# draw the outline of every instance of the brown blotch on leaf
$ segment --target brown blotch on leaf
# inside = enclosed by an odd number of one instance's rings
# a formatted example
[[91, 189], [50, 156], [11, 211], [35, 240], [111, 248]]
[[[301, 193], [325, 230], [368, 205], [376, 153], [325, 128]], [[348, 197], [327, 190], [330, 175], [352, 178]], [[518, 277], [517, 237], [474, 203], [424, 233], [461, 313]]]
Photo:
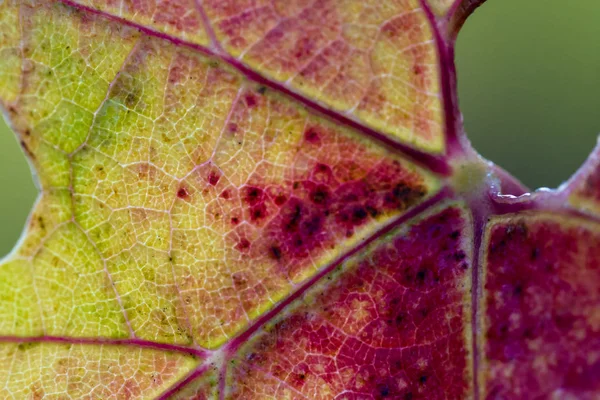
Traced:
[[20, 144], [24, 151], [29, 157], [30, 159], [34, 160], [35, 158], [35, 156], [28, 146], [24, 141], [20, 141]]
[[245, 276], [241, 273], [236, 273], [232, 275], [232, 278], [235, 288], [239, 290], [245, 288], [247, 285], [247, 280]]

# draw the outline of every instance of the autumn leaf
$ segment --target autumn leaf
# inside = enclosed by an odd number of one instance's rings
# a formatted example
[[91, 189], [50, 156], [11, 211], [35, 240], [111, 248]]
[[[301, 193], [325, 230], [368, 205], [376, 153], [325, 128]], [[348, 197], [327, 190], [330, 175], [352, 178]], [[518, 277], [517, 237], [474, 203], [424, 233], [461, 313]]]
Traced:
[[0, 3], [0, 102], [36, 174], [41, 192], [21, 241], [0, 265], [0, 398], [15, 399], [367, 399], [595, 399], [600, 393], [600, 146], [569, 181], [556, 190], [530, 193], [515, 179], [477, 154], [465, 137], [457, 104], [453, 52], [457, 31], [482, 0], [312, 1], [183, 0], [143, 1], [61, 0], [10, 0]]

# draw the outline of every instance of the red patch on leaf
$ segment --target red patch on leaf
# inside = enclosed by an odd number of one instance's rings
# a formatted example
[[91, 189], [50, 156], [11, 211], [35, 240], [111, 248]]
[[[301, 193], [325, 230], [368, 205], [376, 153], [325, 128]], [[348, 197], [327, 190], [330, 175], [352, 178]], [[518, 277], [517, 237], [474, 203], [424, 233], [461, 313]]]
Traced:
[[543, 216], [537, 219], [515, 218], [493, 227], [489, 238], [485, 281], [486, 310], [485, 333], [486, 381], [484, 385], [488, 398], [521, 398], [525, 392], [528, 398], [593, 398], [600, 390], [600, 381], [596, 378], [600, 370], [600, 359], [589, 356], [600, 349], [600, 335], [594, 315], [600, 308], [600, 234], [587, 229], [583, 220], [579, 226], [564, 223], [566, 219], [559, 220]]
[[189, 196], [189, 194], [186, 188], [184, 187], [180, 187], [177, 192], [177, 197], [183, 199], [188, 198]]
[[233, 367], [232, 392], [238, 398], [282, 395], [278, 390], [287, 386], [309, 398], [314, 391], [316, 383], [333, 398], [344, 393], [352, 393], [358, 398], [422, 399], [465, 398], [470, 391], [469, 348], [465, 338], [469, 328], [470, 301], [465, 300], [469, 289], [470, 271], [463, 269], [464, 260], [456, 261], [454, 252], [465, 251], [458, 246], [460, 235], [467, 226], [459, 210], [450, 208], [424, 220], [411, 228], [408, 234], [399, 234], [390, 241], [386, 240], [363, 252], [365, 257], [349, 262], [342, 274], [326, 286], [317, 288], [308, 295], [310, 306], [304, 306], [302, 301], [297, 302], [273, 325], [265, 330], [244, 350], [245, 354]]
[[316, 128], [312, 127], [306, 130], [304, 134], [304, 137], [307, 142], [312, 144], [316, 144], [320, 143], [320, 136]]
[[236, 249], [243, 252], [247, 250], [250, 246], [251, 244], [246, 238], [242, 238], [238, 243], [236, 246]]
[[213, 171], [212, 170], [209, 174], [208, 179], [209, 184], [213, 186], [216, 186], [219, 181], [221, 176], [219, 172]]

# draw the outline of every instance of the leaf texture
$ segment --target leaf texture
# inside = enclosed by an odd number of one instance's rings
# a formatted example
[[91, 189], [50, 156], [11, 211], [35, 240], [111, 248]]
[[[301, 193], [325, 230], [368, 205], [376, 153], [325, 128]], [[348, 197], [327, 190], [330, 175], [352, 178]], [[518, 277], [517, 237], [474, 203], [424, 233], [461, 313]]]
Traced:
[[466, 141], [457, 108], [452, 54], [456, 31], [480, 1], [247, 1], [239, 0], [89, 1], [13, 0], [0, 4], [0, 101], [38, 177], [40, 195], [19, 245], [0, 264], [0, 335], [2, 398], [279, 399], [339, 399], [596, 398], [600, 388], [594, 380], [600, 361], [598, 234], [598, 149], [571, 180], [557, 190], [528, 194], [518, 181], [478, 156]]

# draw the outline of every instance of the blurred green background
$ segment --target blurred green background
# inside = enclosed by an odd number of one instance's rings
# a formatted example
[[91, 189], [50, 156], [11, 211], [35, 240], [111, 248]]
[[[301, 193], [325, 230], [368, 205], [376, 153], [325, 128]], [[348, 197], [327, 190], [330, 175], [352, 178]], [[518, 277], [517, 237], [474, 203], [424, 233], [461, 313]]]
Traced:
[[[476, 149], [487, 158], [502, 166], [532, 188], [543, 186], [555, 187], [570, 176], [584, 160], [592, 148], [600, 131], [600, 0], [489, 0], [468, 20], [459, 36], [456, 50], [460, 102], [468, 135]], [[13, 135], [4, 123], [0, 121], [0, 257], [10, 251], [19, 236], [36, 196], [36, 192], [27, 163]]]

